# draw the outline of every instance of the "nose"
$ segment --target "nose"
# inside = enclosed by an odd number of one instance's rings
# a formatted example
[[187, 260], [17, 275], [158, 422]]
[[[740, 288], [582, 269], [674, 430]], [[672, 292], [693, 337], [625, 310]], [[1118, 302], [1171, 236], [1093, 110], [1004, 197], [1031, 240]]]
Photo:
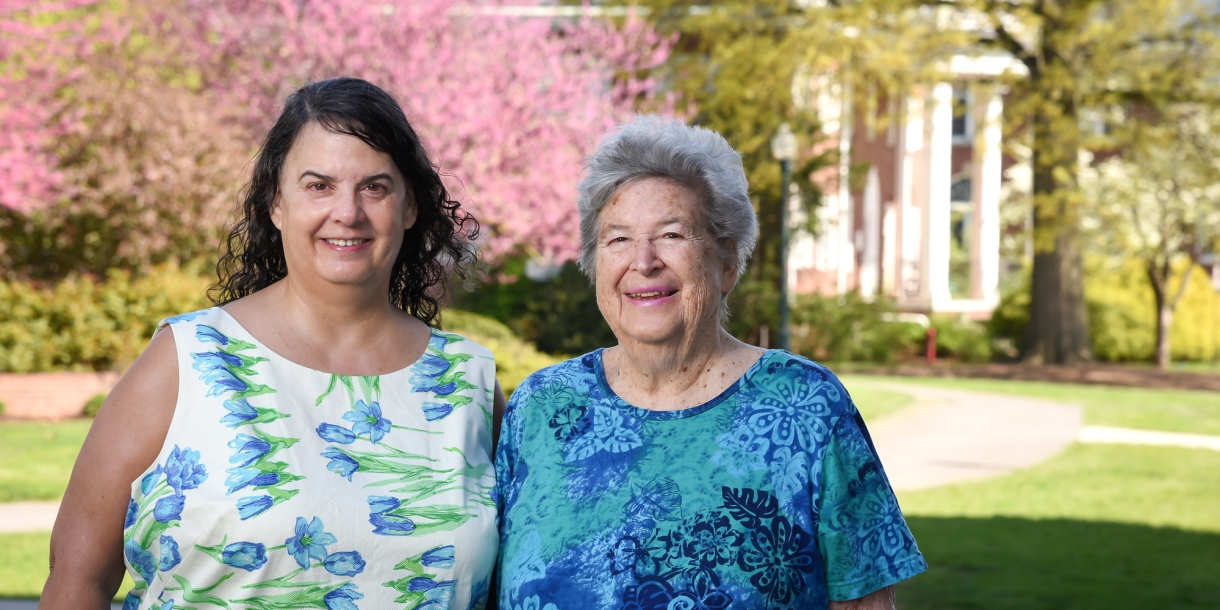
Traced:
[[365, 215], [360, 194], [358, 190], [354, 190], [337, 197], [335, 206], [332, 210], [331, 216], [333, 221], [343, 225], [353, 225], [359, 223], [364, 219]]
[[636, 239], [634, 255], [631, 268], [640, 274], [647, 275], [660, 267], [662, 263], [657, 254], [656, 244], [652, 238]]

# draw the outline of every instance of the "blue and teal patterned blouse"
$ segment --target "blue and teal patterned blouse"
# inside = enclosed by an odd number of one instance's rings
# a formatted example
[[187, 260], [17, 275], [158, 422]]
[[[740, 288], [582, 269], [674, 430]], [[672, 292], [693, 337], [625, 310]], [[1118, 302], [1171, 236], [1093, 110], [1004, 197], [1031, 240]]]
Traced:
[[537, 610], [622, 609], [825, 608], [830, 600], [851, 600], [917, 574], [927, 567], [904, 520], [859, 413], [837, 378], [818, 363], [778, 350], [768, 351], [745, 375], [716, 398], [700, 406], [676, 411], [652, 411], [630, 406], [615, 394], [605, 379], [600, 350], [534, 373], [514, 392], [505, 417], [496, 463], [501, 516], [500, 607]]

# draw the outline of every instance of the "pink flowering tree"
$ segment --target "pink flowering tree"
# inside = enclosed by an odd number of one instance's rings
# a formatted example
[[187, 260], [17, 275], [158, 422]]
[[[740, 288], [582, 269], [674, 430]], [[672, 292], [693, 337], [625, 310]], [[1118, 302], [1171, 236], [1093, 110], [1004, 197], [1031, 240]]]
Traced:
[[[22, 91], [0, 98], [0, 124], [20, 146], [5, 146], [0, 171], [21, 177], [0, 183], [0, 206], [24, 211], [68, 203], [77, 210], [103, 208], [147, 219], [120, 236], [133, 256], [148, 258], [153, 250], [173, 252], [185, 240], [163, 224], [168, 214], [185, 216], [187, 225], [219, 226], [241, 176], [241, 169], [288, 93], [306, 82], [343, 75], [365, 78], [396, 94], [455, 192], [484, 226], [480, 247], [490, 261], [518, 253], [559, 261], [574, 258], [578, 248], [575, 191], [583, 160], [606, 129], [641, 108], [664, 111], [674, 105], [646, 75], [665, 60], [670, 44], [643, 23], [513, 17], [508, 3], [441, 0], [331, 0], [130, 2], [123, 13], [92, 11], [92, 28], [33, 29], [28, 15], [34, 2], [0, 0], [0, 27], [26, 30], [42, 39], [46, 50], [39, 55], [5, 56], [55, 75], [35, 84], [30, 69], [4, 71], [4, 91]], [[138, 233], [156, 226], [168, 237]], [[73, 73], [66, 65], [93, 67]], [[130, 244], [144, 238], [147, 247]]]

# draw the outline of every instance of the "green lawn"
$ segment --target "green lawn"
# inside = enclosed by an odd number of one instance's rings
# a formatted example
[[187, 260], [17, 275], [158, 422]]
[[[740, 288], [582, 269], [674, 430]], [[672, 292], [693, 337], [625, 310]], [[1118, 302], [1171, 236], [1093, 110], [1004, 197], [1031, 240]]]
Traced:
[[866, 384], [846, 386], [855, 404], [866, 422], [872, 422], [882, 417], [893, 413], [913, 403], [915, 399], [908, 394], [872, 387]]
[[[50, 533], [0, 534], [0, 593], [0, 597], [25, 598], [38, 598], [49, 574], [48, 559]], [[130, 576], [126, 575], [115, 599], [120, 601], [135, 584]]]
[[1220, 453], [1200, 450], [1122, 446], [1074, 445], [1063, 453], [1033, 468], [989, 481], [900, 494], [899, 498], [919, 545], [931, 567], [929, 571], [899, 586], [899, 606], [907, 610], [1018, 609], [1022, 610], [1142, 608], [1204, 610], [1220, 607]]
[[80, 419], [55, 423], [47, 422], [0, 422], [0, 502], [24, 500], [58, 500], [66, 487], [76, 457], [93, 420], [89, 419]]
[[1170, 390], [1004, 380], [863, 376], [844, 375], [843, 381], [856, 395], [858, 387], [868, 387], [869, 382], [879, 382], [937, 386], [957, 389], [1022, 395], [1079, 405], [1084, 408], [1086, 422], [1090, 424], [1145, 429], [1220, 435], [1220, 392], [1189, 390]]

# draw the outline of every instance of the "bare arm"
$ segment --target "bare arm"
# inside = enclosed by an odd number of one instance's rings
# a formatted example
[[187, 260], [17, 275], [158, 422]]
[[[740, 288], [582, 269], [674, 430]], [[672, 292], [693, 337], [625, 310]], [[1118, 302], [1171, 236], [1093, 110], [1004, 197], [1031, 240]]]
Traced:
[[503, 418], [506, 408], [506, 397], [497, 379], [494, 387], [492, 431], [493, 437], [493, 458], [498, 442]]
[[110, 610], [110, 601], [121, 584], [124, 572], [123, 555], [123, 527], [130, 495], [130, 485], [156, 458], [163, 444], [174, 412], [178, 389], [177, 357], [172, 332], [165, 330], [156, 335], [148, 347], [109, 394], [91, 428], [75, 464], [51, 537], [50, 560], [51, 573], [43, 591], [40, 607], [44, 610]]
[[887, 586], [862, 598], [846, 601], [829, 601], [829, 610], [896, 610], [895, 592], [893, 586]]

